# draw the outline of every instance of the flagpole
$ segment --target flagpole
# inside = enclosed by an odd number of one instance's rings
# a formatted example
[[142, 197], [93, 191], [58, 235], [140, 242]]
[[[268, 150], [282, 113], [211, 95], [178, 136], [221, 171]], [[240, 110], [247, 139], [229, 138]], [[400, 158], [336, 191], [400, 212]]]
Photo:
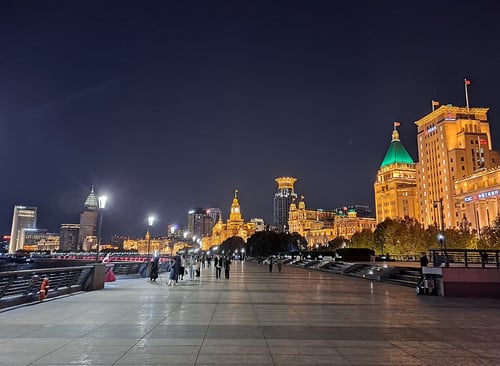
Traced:
[[433, 113], [435, 109], [434, 106], [434, 100], [431, 100], [431, 105], [432, 111]]
[[466, 102], [467, 112], [469, 116], [469, 107], [468, 90], [467, 86], [469, 83], [468, 81], [465, 77], [464, 81], [465, 93]]

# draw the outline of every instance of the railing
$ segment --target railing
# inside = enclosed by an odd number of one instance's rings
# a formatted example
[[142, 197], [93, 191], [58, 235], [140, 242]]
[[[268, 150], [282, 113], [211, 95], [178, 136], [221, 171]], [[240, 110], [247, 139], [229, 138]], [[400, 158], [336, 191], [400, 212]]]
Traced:
[[449, 265], [468, 267], [475, 267], [500, 268], [500, 250], [488, 250], [466, 249], [449, 249], [445, 251], [441, 249], [433, 249], [429, 251], [431, 255], [431, 261], [435, 267], [445, 265], [447, 261]]
[[0, 308], [3, 308], [37, 300], [41, 282], [46, 276], [49, 280], [49, 296], [60, 295], [76, 292], [89, 289], [91, 285], [90, 280], [94, 270], [94, 266], [79, 266], [75, 267], [51, 268], [35, 270], [26, 270], [6, 272], [0, 272]]

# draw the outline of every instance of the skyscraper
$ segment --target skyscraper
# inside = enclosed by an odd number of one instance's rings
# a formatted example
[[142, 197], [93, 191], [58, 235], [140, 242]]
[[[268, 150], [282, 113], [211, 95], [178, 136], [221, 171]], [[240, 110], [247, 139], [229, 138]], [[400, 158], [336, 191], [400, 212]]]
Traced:
[[78, 245], [81, 247], [78, 249], [82, 249], [84, 241], [88, 237], [92, 237], [96, 236], [97, 219], [98, 209], [98, 200], [94, 192], [94, 187], [93, 185], [91, 191], [84, 203], [84, 210], [80, 216], [80, 227], [78, 239]]
[[297, 195], [294, 191], [294, 184], [298, 179], [291, 177], [280, 177], [275, 179], [278, 184], [278, 190], [275, 194], [274, 199], [274, 225], [282, 232], [288, 230], [288, 221], [290, 205], [293, 201], [297, 199]]
[[21, 231], [24, 229], [32, 229], [36, 228], [37, 212], [37, 207], [15, 206], [14, 208], [10, 242], [9, 247], [9, 253], [14, 254], [18, 250], [22, 249], [22, 243], [20, 243]]
[[61, 224], [60, 229], [60, 234], [59, 249], [62, 251], [76, 251], [78, 248], [78, 242], [80, 226], [79, 224]]
[[418, 218], [416, 171], [414, 162], [402, 144], [395, 123], [392, 135], [392, 140], [377, 174], [377, 178], [374, 184], [376, 213], [377, 223], [383, 222], [387, 217], [393, 219], [407, 217]]
[[200, 239], [203, 235], [204, 223], [205, 210], [199, 207], [197, 207], [189, 211], [188, 210], [187, 225], [187, 230], [190, 236], [196, 236]]
[[417, 175], [419, 219], [425, 226], [434, 225], [445, 228], [457, 227], [462, 218], [459, 215], [455, 200], [454, 182], [484, 170], [498, 166], [500, 162], [500, 154], [492, 149], [490, 130], [487, 114], [489, 108], [473, 108], [444, 105], [415, 122], [418, 128], [417, 137], [419, 160], [416, 166]]

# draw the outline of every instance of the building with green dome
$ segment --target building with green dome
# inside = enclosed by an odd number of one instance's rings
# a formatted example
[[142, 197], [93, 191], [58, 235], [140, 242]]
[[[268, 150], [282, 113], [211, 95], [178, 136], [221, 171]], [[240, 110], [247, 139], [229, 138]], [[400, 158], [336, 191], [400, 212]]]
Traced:
[[418, 211], [416, 172], [415, 163], [401, 142], [399, 137], [399, 133], [396, 127], [400, 124], [395, 123], [391, 142], [383, 160], [377, 173], [377, 178], [374, 184], [376, 217], [377, 223], [381, 222], [388, 218], [394, 219], [408, 217], [417, 219]]

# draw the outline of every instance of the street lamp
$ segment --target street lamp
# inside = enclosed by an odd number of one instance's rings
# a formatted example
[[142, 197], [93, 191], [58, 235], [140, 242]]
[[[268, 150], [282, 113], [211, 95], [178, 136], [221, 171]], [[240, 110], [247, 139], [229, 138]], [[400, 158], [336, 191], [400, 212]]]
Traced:
[[151, 216], [149, 217], [148, 218], [148, 237], [147, 256], [147, 263], [149, 264], [150, 251], [151, 237], [151, 229], [153, 225], [155, 218], [156, 217]]
[[107, 198], [106, 196], [99, 196], [98, 199], [98, 213], [99, 217], [98, 234], [97, 242], [96, 255], [96, 262], [99, 262], [99, 253], [101, 241], [102, 224], [103, 220], [103, 216]]
[[441, 196], [438, 201], [434, 201], [433, 206], [435, 208], [439, 208], [440, 212], [441, 232], [441, 233], [438, 238], [441, 245], [442, 243], [444, 251], [445, 259], [445, 267], [449, 267], [448, 255], [447, 254], [445, 235], [444, 218], [443, 200]]

